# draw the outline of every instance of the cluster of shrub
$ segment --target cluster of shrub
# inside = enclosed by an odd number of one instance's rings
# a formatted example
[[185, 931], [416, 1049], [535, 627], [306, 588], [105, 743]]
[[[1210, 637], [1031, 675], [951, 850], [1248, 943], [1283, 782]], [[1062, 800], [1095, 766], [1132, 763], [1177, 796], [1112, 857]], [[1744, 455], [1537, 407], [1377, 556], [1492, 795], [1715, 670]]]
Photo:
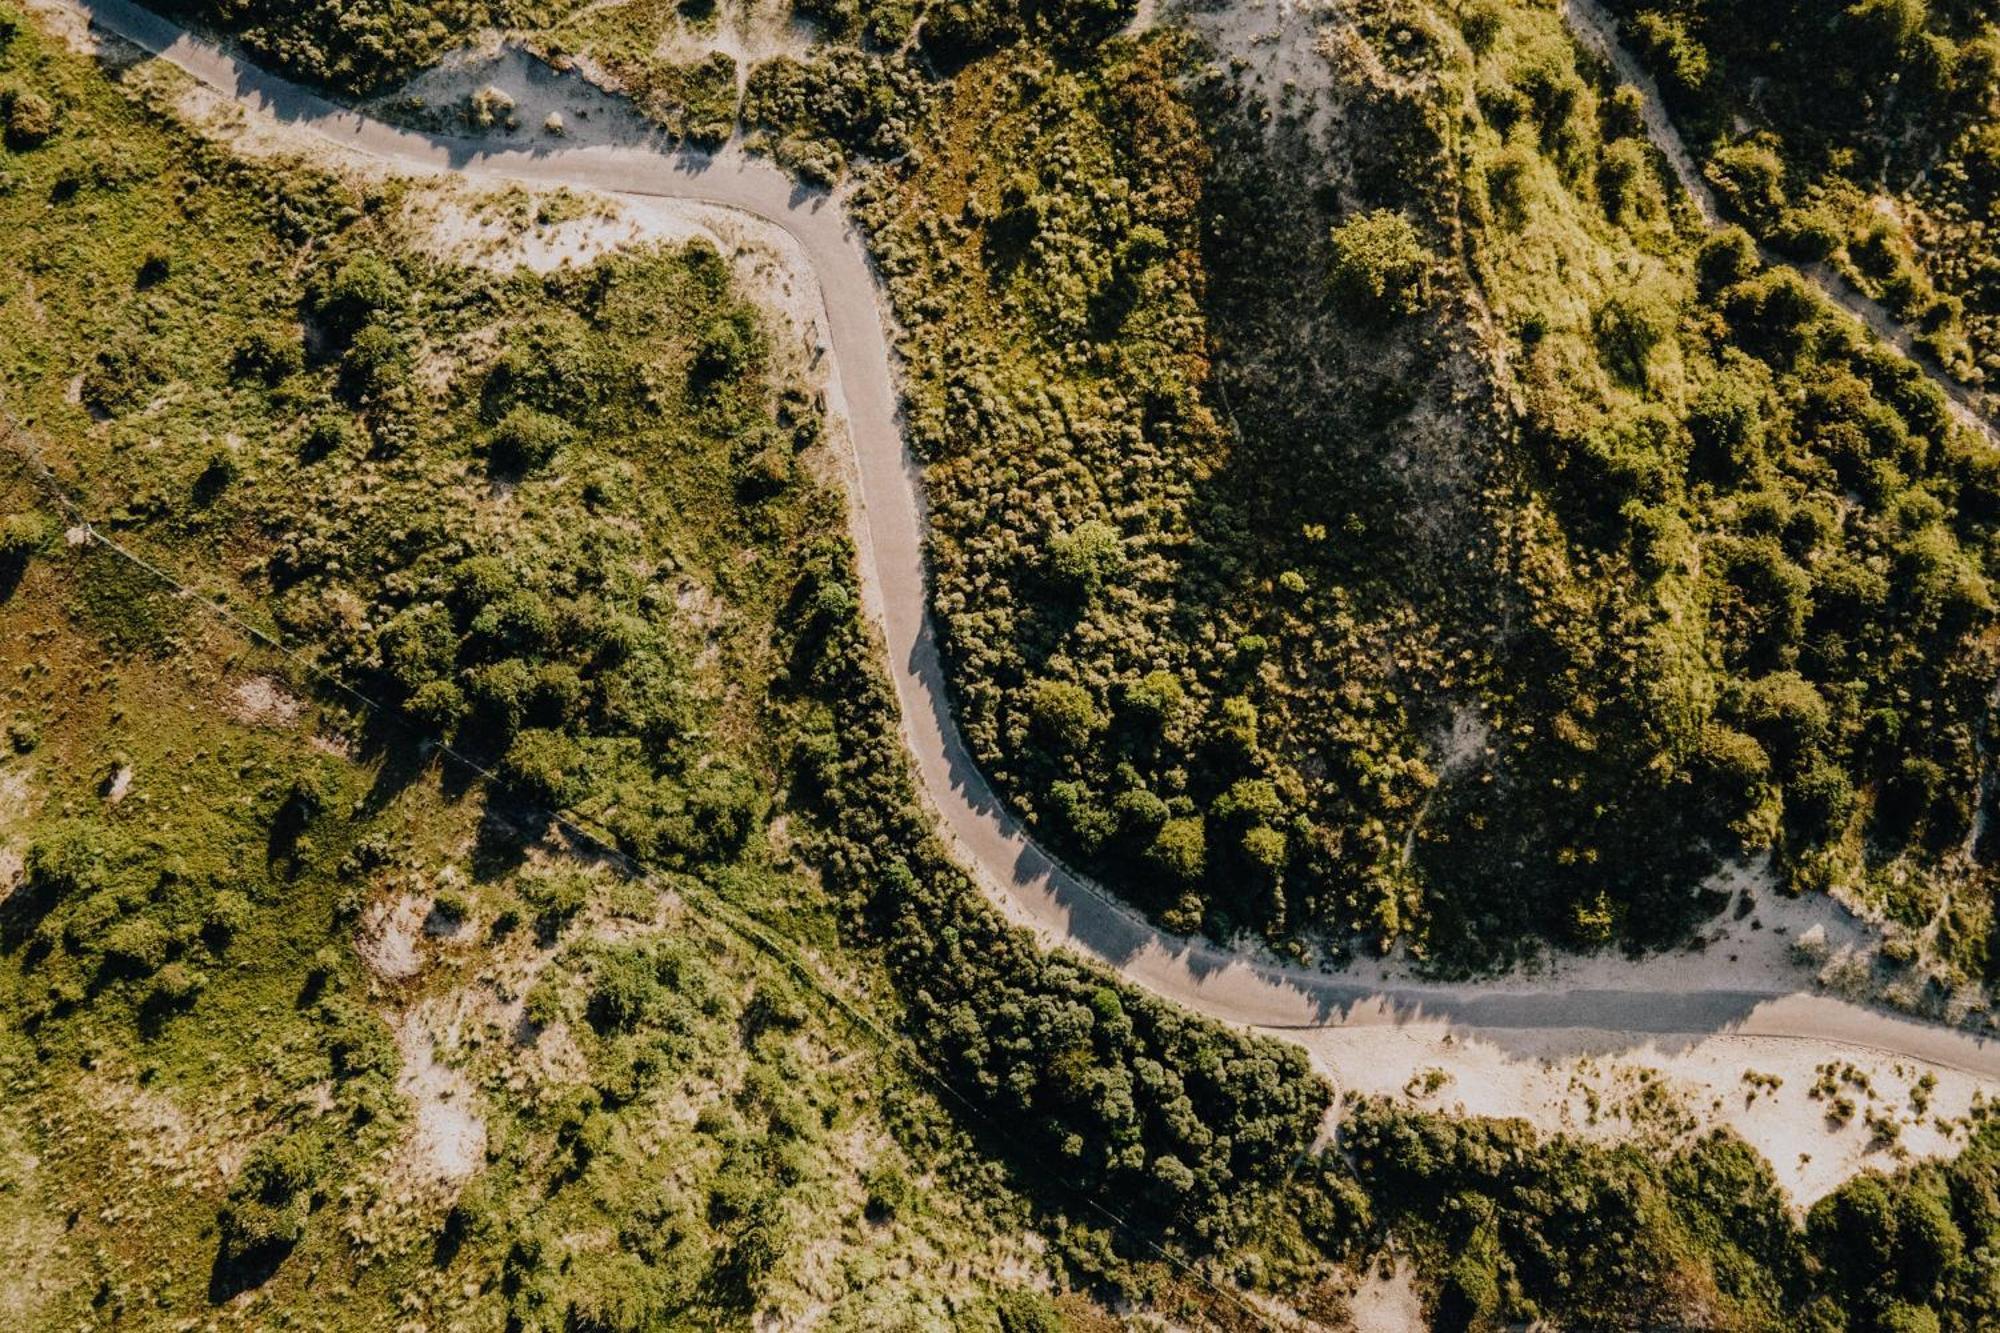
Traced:
[[[59, 1032], [87, 1008], [94, 1024], [129, 1022], [149, 1041], [200, 1004], [218, 970], [258, 968], [248, 957], [271, 944], [263, 931], [315, 838], [321, 862], [337, 859], [348, 839], [346, 790], [336, 765], [321, 759], [254, 785], [253, 810], [176, 829], [172, 836], [140, 836], [120, 821], [100, 816], [69, 817], [38, 828], [24, 858], [22, 881], [0, 912], [0, 948], [15, 956], [22, 971], [21, 1007], [12, 1019], [49, 1049], [59, 1049]], [[282, 993], [302, 1011], [312, 1030], [309, 1082], [331, 1077], [332, 1115], [290, 1117], [284, 1131], [266, 1139], [237, 1175], [218, 1217], [219, 1241], [210, 1291], [218, 1300], [265, 1279], [300, 1241], [338, 1163], [361, 1155], [397, 1114], [394, 1043], [378, 1015], [335, 983], [343, 953], [322, 947]], [[297, 938], [309, 940], [330, 923], [309, 913]], [[254, 840], [267, 829], [265, 848]]]
[[429, 65], [485, 26], [523, 26], [544, 15], [536, 5], [505, 0], [332, 0], [325, 4], [293, 5], [267, 0], [166, 0], [160, 7], [234, 32], [251, 54], [292, 74], [349, 94], [370, 94]]
[[[1404, 5], [1380, 4], [1358, 17], [1409, 78], [1348, 93], [1347, 123], [1369, 126], [1322, 194], [1252, 160], [1282, 135], [1223, 83], [1203, 85], [1164, 37], [1078, 70], [1023, 49], [992, 58], [982, 81], [939, 102], [939, 123], [978, 118], [976, 149], [944, 136], [857, 198], [905, 331], [907, 426], [928, 467], [937, 604], [961, 722], [984, 768], [1054, 846], [1183, 928], [1239, 925], [1409, 935], [1458, 958], [1489, 956], [1524, 936], [1666, 941], [1709, 904], [1695, 889], [1721, 856], [1771, 848], [1794, 885], [1874, 882], [1912, 920], [1934, 913], [1980, 791], [1992, 473], [1918, 369], [1874, 345], [1733, 233], [1702, 250], [1676, 224], [1632, 94], [1577, 54], [1552, 17], [1531, 37], [1465, 20], [1469, 54]], [[1506, 287], [1514, 239], [1553, 217], [1644, 275], [1592, 291], [1580, 326], [1560, 303], [1526, 310]], [[1482, 416], [1435, 350], [1465, 318], [1463, 257], [1511, 304], [1520, 415]], [[1306, 337], [1337, 394], [1253, 365], [1222, 398], [1206, 356], [1219, 331], [1225, 356]], [[1945, 926], [1942, 947], [1963, 974], [1984, 970], [1987, 916], [1974, 893]], [[1478, 718], [1476, 744], [1440, 775], [1454, 711]], [[1456, 446], [1420, 441], [1446, 412], [1462, 413]], [[1472, 172], [1458, 158], [1467, 106], [1482, 147]], [[1246, 229], [1284, 236], [1299, 258], [1241, 239]], [[1450, 446], [1454, 457], [1426, 472], [1411, 457]]]
[[910, 56], [837, 47], [818, 51], [803, 60], [784, 55], [757, 64], [750, 73], [743, 93], [742, 120], [751, 145], [765, 147], [782, 166], [814, 184], [832, 185], [856, 155], [885, 160], [908, 152], [915, 128], [927, 110], [930, 82]]
[[[463, 467], [449, 438], [416, 448], [415, 433], [440, 429], [408, 401], [409, 374], [427, 331], [404, 276], [382, 256], [363, 250], [329, 262], [309, 296], [323, 356], [338, 363], [338, 397], [309, 420], [299, 444], [307, 462], [285, 503], [259, 518], [271, 541], [262, 562], [286, 630], [321, 644], [345, 679], [405, 711], [425, 735], [445, 739], [497, 771], [520, 799], [541, 809], [603, 808], [625, 849], [641, 856], [706, 860], [738, 848], [756, 819], [756, 786], [742, 762], [698, 763], [704, 706], [676, 605], [678, 561], [653, 551], [649, 535], [610, 520], [629, 500], [629, 480], [608, 454], [585, 450], [570, 461], [588, 477], [531, 508], [521, 531], [496, 533], [459, 499]], [[817, 418], [801, 403], [773, 425], [762, 385], [763, 335], [745, 308], [721, 300], [693, 302], [696, 335], [678, 374], [600, 327], [608, 302], [642, 307], [676, 283], [725, 290], [720, 257], [703, 250], [666, 263], [666, 287], [643, 260], [611, 263], [520, 313], [490, 312], [505, 330], [499, 350], [461, 389], [473, 411], [473, 440], [495, 485], [547, 485], [565, 450], [584, 438], [638, 437], [668, 416], [689, 421], [702, 436], [733, 441], [736, 491], [750, 513], [789, 484], [793, 450], [815, 436]], [[279, 382], [299, 369], [297, 342], [252, 335], [236, 358], [244, 373]]]
[[1219, 1243], [1252, 1220], [1247, 1200], [1280, 1181], [1316, 1134], [1330, 1095], [1295, 1047], [1243, 1036], [1156, 1000], [1073, 958], [1042, 952], [1027, 933], [1008, 925], [942, 848], [913, 797], [894, 704], [861, 611], [847, 543], [828, 537], [810, 555], [792, 602], [787, 693], [796, 722], [793, 800], [815, 820], [808, 844], [859, 938], [879, 944], [907, 1010], [907, 1023], [922, 1053], [980, 1113], [969, 1128], [1014, 1161], [1040, 1196], [1085, 1225], [1093, 1221], [1087, 1202], [1109, 1205], [1143, 1238], [1166, 1237], [1201, 1249]]
[[[1891, 1176], [1866, 1171], [1814, 1205], [1799, 1226], [1764, 1161], [1738, 1139], [1717, 1131], [1666, 1154], [1644, 1146], [1596, 1146], [1565, 1137], [1542, 1138], [1523, 1122], [1450, 1119], [1369, 1100], [1356, 1104], [1343, 1127], [1343, 1143], [1373, 1204], [1372, 1222], [1392, 1224], [1416, 1240], [1423, 1267], [1433, 1275], [1438, 1328], [1482, 1328], [1547, 1319], [1578, 1329], [1677, 1326], [1804, 1330], [1814, 1333], [1933, 1333], [1990, 1327], [2000, 1314], [1983, 1259], [2000, 1237], [2000, 1125], [1984, 1119], [1956, 1159], [1905, 1166]], [[1356, 1211], [1349, 1207], [1336, 1234], [1354, 1234]]]
[[[1963, 0], [1862, 0], [1840, 8], [1795, 1], [1746, 8], [1710, 0], [1622, 0], [1612, 5], [1640, 58], [1654, 72], [1724, 202], [1762, 237], [1802, 261], [1833, 258], [1913, 329], [1942, 365], [1976, 383], [2000, 373], [2000, 273], [1987, 223], [2000, 190], [2000, 30], [1989, 7]], [[1885, 192], [1900, 199], [1895, 212], [1877, 208], [1874, 196]]]

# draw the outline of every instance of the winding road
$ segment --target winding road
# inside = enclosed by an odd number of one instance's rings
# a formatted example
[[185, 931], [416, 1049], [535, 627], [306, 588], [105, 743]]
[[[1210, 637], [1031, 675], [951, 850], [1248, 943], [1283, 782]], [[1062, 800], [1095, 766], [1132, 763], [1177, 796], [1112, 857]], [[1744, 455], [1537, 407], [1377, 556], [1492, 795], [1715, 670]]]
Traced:
[[1204, 941], [1168, 936], [1037, 847], [982, 777], [953, 720], [927, 597], [921, 476], [906, 450], [879, 288], [862, 240], [834, 199], [797, 186], [774, 166], [729, 150], [716, 155], [646, 146], [504, 146], [399, 128], [362, 116], [256, 67], [125, 0], [70, 0], [99, 27], [184, 70], [203, 85], [338, 146], [408, 170], [718, 204], [775, 224], [797, 242], [818, 278], [832, 355], [831, 401], [844, 405], [857, 471], [853, 513], [868, 606], [879, 619], [910, 754], [943, 833], [1006, 914], [1047, 941], [1099, 960], [1139, 986], [1213, 1019], [1283, 1035], [1330, 1027], [1430, 1023], [1504, 1042], [1509, 1032], [1565, 1030], [1596, 1051], [1626, 1050], [1668, 1036], [1693, 1041], [1716, 1033], [1836, 1043], [2000, 1080], [2000, 1042], [1810, 992], [1763, 990], [1524, 989], [1484, 985], [1371, 985], [1338, 976], [1262, 963]]

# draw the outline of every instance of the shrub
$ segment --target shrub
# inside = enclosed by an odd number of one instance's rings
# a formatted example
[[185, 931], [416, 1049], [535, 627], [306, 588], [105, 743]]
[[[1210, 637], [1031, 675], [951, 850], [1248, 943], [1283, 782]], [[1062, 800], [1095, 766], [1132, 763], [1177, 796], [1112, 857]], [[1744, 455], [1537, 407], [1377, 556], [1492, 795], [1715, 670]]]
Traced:
[[47, 542], [51, 526], [41, 515], [31, 512], [11, 513], [0, 519], [0, 600], [9, 595], [24, 575], [31, 559]]
[[1203, 822], [1200, 818], [1185, 817], [1167, 820], [1159, 829], [1148, 849], [1148, 861], [1177, 885], [1194, 885], [1202, 879], [1206, 868], [1206, 834]]
[[534, 912], [537, 929], [545, 938], [552, 938], [578, 914], [588, 900], [591, 881], [588, 876], [576, 871], [551, 870], [524, 876], [518, 883], [518, 890], [527, 906]]
[[0, 92], [0, 118], [4, 118], [4, 129], [0, 134], [8, 147], [17, 150], [31, 149], [44, 143], [56, 133], [60, 118], [55, 107], [48, 99], [33, 91], [10, 89]]
[[301, 437], [300, 452], [305, 462], [313, 462], [332, 455], [353, 453], [358, 447], [361, 437], [351, 418], [345, 412], [325, 412], [314, 418]]
[[232, 354], [232, 372], [239, 377], [259, 379], [268, 385], [276, 385], [303, 368], [303, 351], [297, 336], [293, 331], [271, 327], [259, 327], [247, 335]]
[[378, 315], [398, 309], [406, 298], [407, 287], [400, 273], [383, 256], [364, 252], [338, 267], [318, 295], [317, 312], [335, 338], [342, 341], [350, 339]]
[[1035, 734], [1058, 754], [1076, 754], [1086, 749], [1104, 725], [1089, 691], [1071, 682], [1046, 680], [1036, 684], [1030, 692], [1028, 710]]
[[1697, 255], [1697, 271], [1705, 291], [1712, 293], [1751, 277], [1761, 265], [1753, 237], [1740, 227], [1731, 225], [1711, 233], [1703, 242]]
[[371, 321], [356, 332], [342, 361], [342, 382], [349, 392], [365, 400], [378, 399], [404, 384], [409, 376], [411, 353], [405, 338], [389, 325]]
[[1048, 565], [1054, 580], [1065, 590], [1082, 599], [1093, 597], [1108, 579], [1116, 573], [1123, 561], [1123, 541], [1117, 529], [1100, 520], [1088, 520], [1069, 532], [1054, 537], [1048, 544]]
[[1413, 225], [1403, 213], [1382, 209], [1363, 214], [1331, 229], [1333, 255], [1331, 279], [1336, 296], [1353, 314], [1371, 319], [1414, 314], [1421, 308], [1427, 296], [1429, 275], [1437, 260], [1422, 244]]
[[582, 766], [582, 755], [576, 743], [562, 733], [545, 729], [528, 729], [519, 733], [509, 745], [498, 767], [498, 774], [510, 791], [522, 799], [546, 811], [559, 812], [575, 799]]
[[488, 443], [489, 464], [497, 473], [520, 476], [543, 467], [571, 440], [571, 428], [560, 419], [529, 406], [516, 406], [507, 413], [491, 432]]

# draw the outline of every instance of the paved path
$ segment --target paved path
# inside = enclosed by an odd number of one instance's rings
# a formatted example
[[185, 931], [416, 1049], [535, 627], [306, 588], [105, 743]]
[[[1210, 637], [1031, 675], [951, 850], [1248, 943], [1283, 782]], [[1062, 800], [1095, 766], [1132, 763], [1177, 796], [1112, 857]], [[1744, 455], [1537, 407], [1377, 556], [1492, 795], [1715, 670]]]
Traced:
[[75, 0], [97, 25], [179, 66], [205, 85], [339, 145], [412, 170], [690, 200], [731, 207], [773, 223], [797, 241], [819, 277], [831, 343], [835, 394], [844, 404], [858, 469], [855, 525], [868, 604], [880, 619], [907, 740], [921, 784], [951, 842], [1005, 912], [1049, 941], [1097, 958], [1140, 986], [1219, 1021], [1277, 1031], [1421, 1022], [1444, 1023], [1506, 1046], [1509, 1033], [1567, 1031], [1599, 1050], [1619, 1050], [1722, 1032], [1840, 1043], [2000, 1079], [2000, 1043], [1814, 994], [1753, 990], [1524, 990], [1474, 984], [1369, 986], [1313, 972], [1260, 964], [1212, 944], [1167, 935], [1046, 855], [1011, 817], [978, 771], [950, 715], [926, 593], [920, 475], [905, 450], [878, 287], [861, 239], [827, 195], [802, 189], [762, 160], [649, 147], [506, 147], [401, 129], [361, 116], [248, 64], [125, 0]]

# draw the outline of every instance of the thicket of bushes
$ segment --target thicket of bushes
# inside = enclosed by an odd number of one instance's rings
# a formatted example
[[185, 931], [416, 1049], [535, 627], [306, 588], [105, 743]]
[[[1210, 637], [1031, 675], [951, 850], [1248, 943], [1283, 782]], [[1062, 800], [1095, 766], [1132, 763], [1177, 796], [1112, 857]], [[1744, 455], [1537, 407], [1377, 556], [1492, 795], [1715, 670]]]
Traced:
[[[1407, 939], [1457, 960], [1495, 957], [1523, 937], [1666, 942], [1712, 904], [1697, 887], [1723, 856], [1773, 849], [1791, 885], [1841, 884], [1878, 898], [1913, 927], [1941, 913], [1940, 946], [1960, 977], [1986, 968], [1986, 895], [1951, 887], [1979, 870], [1959, 854], [1980, 785], [1992, 478], [1920, 372], [1857, 335], [1784, 270], [1764, 271], [1740, 235], [1700, 243], [1645, 142], [1633, 95], [1580, 55], [1553, 13], [1492, 5], [1453, 21], [1411, 3], [1376, 3], [1355, 16], [1394, 81], [1356, 74], [1331, 91], [1348, 131], [1335, 145], [1240, 95], [1171, 37], [1109, 46], [1087, 71], [1017, 48], [945, 89], [923, 156], [858, 195], [905, 332], [907, 426], [928, 467], [937, 605], [961, 724], [986, 770], [1046, 839], [1180, 928], [1321, 929]], [[1465, 346], [1491, 310], [1510, 347], [1505, 371]]]
[[812, 551], [792, 600], [788, 679], [796, 719], [794, 798], [819, 821], [812, 849], [859, 934], [883, 948], [920, 1050], [981, 1109], [983, 1125], [1045, 1189], [1044, 1197], [1085, 1225], [1095, 1225], [1082, 1199], [1104, 1201], [1141, 1231], [1205, 1249], [1248, 1223], [1246, 1202], [1282, 1179], [1316, 1134], [1330, 1096], [1296, 1047], [1239, 1035], [1141, 993], [1099, 970], [1038, 949], [1028, 934], [1007, 924], [939, 845], [913, 798], [895, 707], [860, 611], [847, 542], [828, 538]]
[[2000, 1127], [1988, 1118], [1977, 1124], [1967, 1147], [1953, 1161], [1906, 1166], [1890, 1176], [1865, 1171], [1811, 1208], [1802, 1227], [1793, 1220], [1766, 1164], [1737, 1138], [1716, 1132], [1667, 1153], [1647, 1147], [1590, 1145], [1567, 1137], [1542, 1138], [1522, 1121], [1455, 1120], [1362, 1101], [1345, 1123], [1343, 1141], [1381, 1221], [1407, 1229], [1432, 1280], [1437, 1328], [1486, 1328], [1546, 1317], [1578, 1329], [1684, 1326], [1850, 1333], [1971, 1332], [2000, 1320], [2000, 1301], [1984, 1273], [1985, 1257], [2000, 1238]]
[[[861, 622], [844, 545], [800, 550], [802, 535], [839, 529], [838, 498], [798, 480], [792, 455], [819, 435], [810, 399], [773, 392], [761, 326], [730, 292], [727, 266], [706, 247], [607, 260], [580, 271], [503, 278], [425, 263], [393, 244], [393, 197], [368, 206], [272, 177], [255, 197], [314, 242], [312, 266], [225, 320], [194, 298], [204, 275], [176, 255], [143, 301], [104, 312], [113, 334], [145, 328], [183, 390], [242, 424], [240, 449], [189, 448], [159, 467], [93, 472], [92, 503], [116, 512], [136, 543], [195, 553], [220, 547], [294, 644], [310, 645], [340, 679], [404, 712], [416, 730], [386, 725], [368, 736], [386, 763], [379, 802], [420, 770], [413, 742], [432, 734], [499, 770], [503, 787], [485, 836], [497, 844], [541, 809], [567, 808], [652, 863], [712, 869], [760, 854], [769, 787], [761, 685], [770, 623], [800, 627], [785, 647], [795, 696], [813, 715], [800, 791], [826, 825], [824, 852], [859, 940], [883, 953], [922, 1052], [1023, 1150], [1023, 1179], [1093, 1227], [1071, 1185], [1190, 1247], [1214, 1244], [1237, 1219], [1243, 1189], [1276, 1179], [1316, 1132], [1328, 1093], [1295, 1050], [1240, 1038], [1149, 1000], [1010, 931], [931, 840], [912, 804], [886, 686]], [[583, 959], [594, 990], [572, 1013], [612, 1046], [671, 1017], [656, 962]], [[278, 1168], [247, 1176], [227, 1220], [229, 1264], [251, 1267], [290, 1237], [313, 1188]], [[99, 432], [114, 459], [122, 442], [186, 429], [136, 398], [110, 405]], [[350, 796], [323, 793], [270, 814], [296, 843]], [[558, 892], [520, 909], [555, 932], [576, 906]], [[591, 1143], [592, 1107], [578, 1108], [577, 1142]], [[466, 905], [454, 896], [438, 912], [463, 919]]]
[[370, 94], [431, 64], [484, 26], [530, 23], [548, 12], [540, 4], [479, 0], [343, 0], [301, 5], [262, 0], [164, 0], [160, 8], [228, 29], [239, 36], [248, 51], [285, 72], [351, 94]]
[[[1951, 372], [1976, 383], [2000, 375], [2000, 272], [1989, 222], [2000, 188], [2000, 31], [1989, 8], [1966, 0], [1871, 0], [1831, 7], [1798, 1], [1748, 7], [1705, 0], [1617, 0], [1627, 39], [1656, 76], [1724, 202], [1762, 236], [1801, 260], [1831, 258], [1918, 334], [1925, 347]], [[1876, 195], [1888, 195], [1896, 208], [1876, 207]]]

